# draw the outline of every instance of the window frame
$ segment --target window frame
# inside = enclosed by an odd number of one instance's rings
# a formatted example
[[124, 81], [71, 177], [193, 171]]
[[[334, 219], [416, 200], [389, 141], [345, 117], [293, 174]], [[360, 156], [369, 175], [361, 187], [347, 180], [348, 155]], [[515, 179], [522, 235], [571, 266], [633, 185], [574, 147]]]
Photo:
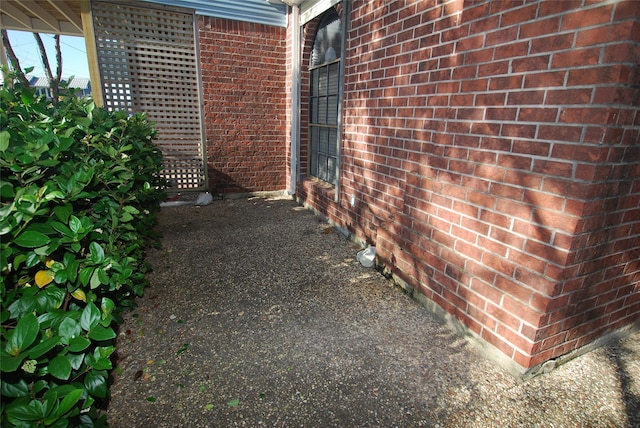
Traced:
[[[308, 125], [308, 135], [309, 141], [307, 163], [307, 170], [308, 174], [337, 188], [339, 179], [340, 154], [342, 119], [343, 78], [344, 70], [343, 58], [344, 54], [344, 32], [342, 18], [333, 8], [322, 17], [314, 35], [312, 49], [312, 58], [318, 37], [325, 26], [335, 22], [336, 16], [340, 22], [339, 42], [340, 50], [340, 57], [314, 66], [310, 57], [309, 74], [309, 91], [308, 106], [309, 110]], [[321, 88], [321, 73], [326, 73], [324, 88]], [[319, 118], [321, 110], [324, 114], [324, 118]], [[324, 103], [325, 110], [320, 109]]]

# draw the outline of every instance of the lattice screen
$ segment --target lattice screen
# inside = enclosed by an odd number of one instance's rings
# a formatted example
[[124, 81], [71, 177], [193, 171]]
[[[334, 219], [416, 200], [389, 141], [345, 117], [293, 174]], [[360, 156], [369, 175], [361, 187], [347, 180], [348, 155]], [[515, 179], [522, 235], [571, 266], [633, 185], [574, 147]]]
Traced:
[[104, 92], [105, 107], [111, 110], [126, 110], [131, 113], [146, 112], [150, 121], [155, 122], [158, 133], [157, 143], [163, 152], [164, 164], [164, 176], [172, 182], [170, 191], [187, 190], [204, 190], [206, 173], [201, 127], [201, 112], [199, 98], [199, 84], [193, 15], [170, 10], [141, 7], [121, 3], [91, 2], [99, 64]]

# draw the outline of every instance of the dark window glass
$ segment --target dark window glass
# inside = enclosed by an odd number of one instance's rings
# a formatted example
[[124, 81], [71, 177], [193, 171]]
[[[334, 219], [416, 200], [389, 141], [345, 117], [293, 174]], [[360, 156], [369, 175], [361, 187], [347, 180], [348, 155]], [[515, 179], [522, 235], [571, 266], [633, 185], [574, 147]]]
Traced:
[[313, 67], [334, 61], [341, 58], [341, 40], [342, 34], [341, 25], [341, 21], [334, 9], [330, 9], [322, 20], [316, 33], [312, 52], [311, 65]]
[[311, 67], [310, 116], [310, 142], [309, 171], [311, 175], [329, 183], [336, 184], [337, 177], [338, 131], [337, 127], [339, 106], [340, 72], [341, 22], [335, 10], [331, 9], [323, 18], [317, 30], [312, 53]]

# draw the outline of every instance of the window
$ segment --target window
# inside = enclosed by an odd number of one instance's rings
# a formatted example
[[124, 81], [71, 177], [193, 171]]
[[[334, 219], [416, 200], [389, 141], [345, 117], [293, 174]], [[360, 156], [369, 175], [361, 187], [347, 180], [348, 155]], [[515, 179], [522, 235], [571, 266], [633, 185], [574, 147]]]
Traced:
[[341, 21], [334, 9], [330, 9], [320, 23], [316, 33], [311, 57], [310, 72], [310, 116], [309, 120], [310, 132], [310, 145], [309, 168], [310, 174], [322, 180], [335, 185], [337, 181], [338, 133], [338, 123], [340, 80], [340, 66], [342, 39]]

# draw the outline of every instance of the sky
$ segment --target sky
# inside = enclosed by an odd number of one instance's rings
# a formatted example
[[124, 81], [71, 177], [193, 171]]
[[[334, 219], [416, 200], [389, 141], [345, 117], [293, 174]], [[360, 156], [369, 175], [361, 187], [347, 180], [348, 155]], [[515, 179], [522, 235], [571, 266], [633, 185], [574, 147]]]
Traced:
[[[85, 42], [83, 37], [76, 37], [61, 35], [61, 46], [63, 70], [62, 77], [66, 78], [73, 76], [80, 78], [89, 78], [88, 64], [86, 54]], [[26, 32], [9, 30], [8, 33], [11, 45], [18, 58], [23, 69], [33, 66], [34, 70], [28, 76], [44, 77], [45, 73], [42, 64], [38, 47], [32, 33]], [[45, 46], [49, 60], [52, 73], [56, 73], [57, 65], [55, 57], [55, 52], [53, 35], [41, 33], [41, 37]]]

